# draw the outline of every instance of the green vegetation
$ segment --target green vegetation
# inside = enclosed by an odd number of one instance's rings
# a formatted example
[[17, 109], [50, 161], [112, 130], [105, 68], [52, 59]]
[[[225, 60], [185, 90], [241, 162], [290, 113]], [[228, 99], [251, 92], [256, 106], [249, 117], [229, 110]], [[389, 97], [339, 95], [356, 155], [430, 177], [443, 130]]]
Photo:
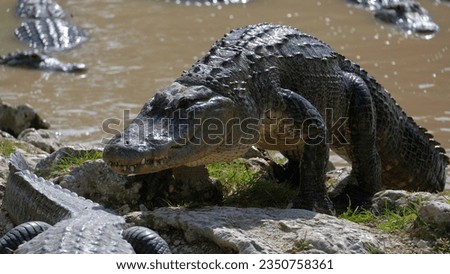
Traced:
[[274, 183], [273, 181], [265, 179], [257, 171], [247, 167], [244, 160], [240, 159], [227, 163], [223, 162], [211, 164], [207, 166], [208, 170], [210, 176], [220, 180], [223, 186], [224, 194], [224, 205], [228, 206], [251, 207], [272, 207], [285, 208], [292, 198], [295, 191], [285, 184], [281, 183]]
[[294, 254], [297, 253], [304, 251], [308, 249], [310, 244], [308, 240], [307, 241], [307, 236], [306, 231], [304, 237], [299, 239], [295, 240], [293, 248], [287, 252]]
[[7, 157], [14, 153], [15, 152], [17, 148], [21, 149], [27, 152], [28, 153], [32, 153], [33, 151], [28, 146], [23, 143], [10, 139], [1, 139], [0, 137], [0, 154], [1, 154]]
[[15, 152], [16, 148], [16, 144], [12, 140], [6, 139], [0, 139], [0, 154], [7, 156], [9, 156], [13, 153]]
[[94, 160], [101, 159], [102, 155], [102, 151], [92, 150], [88, 150], [86, 151], [81, 151], [77, 153], [73, 153], [76, 155], [68, 155], [60, 159], [57, 163], [52, 166], [51, 171], [51, 175], [47, 177], [53, 177], [58, 176], [69, 173], [72, 169], [83, 164], [85, 162], [90, 160]]
[[373, 226], [385, 232], [391, 233], [396, 232], [406, 232], [417, 218], [418, 215], [419, 203], [399, 209], [395, 209], [393, 210], [387, 207], [383, 211], [381, 214], [377, 215], [368, 210], [358, 208], [354, 210], [349, 207], [345, 212], [339, 215], [339, 218], [343, 218], [356, 223], [360, 223], [368, 225]]

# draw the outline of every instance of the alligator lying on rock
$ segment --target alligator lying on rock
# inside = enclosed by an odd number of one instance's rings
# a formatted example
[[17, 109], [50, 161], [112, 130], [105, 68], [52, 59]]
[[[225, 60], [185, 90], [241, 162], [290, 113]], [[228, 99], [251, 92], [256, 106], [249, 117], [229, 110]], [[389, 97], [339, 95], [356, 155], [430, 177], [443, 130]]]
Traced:
[[325, 191], [325, 168], [328, 159], [329, 147], [351, 163], [352, 169], [347, 192], [354, 195], [362, 203], [367, 202], [374, 193], [384, 188], [437, 192], [443, 190], [445, 183], [445, 167], [450, 162], [444, 151], [425, 129], [417, 125], [412, 118], [406, 115], [386, 90], [360, 67], [336, 52], [327, 44], [292, 27], [269, 24], [259, 24], [236, 29], [214, 44], [208, 53], [170, 85], [160, 91], [144, 105], [140, 113], [122, 133], [113, 137], [104, 148], [103, 158], [116, 172], [128, 174], [149, 173], [184, 165], [192, 166], [237, 158], [247, 151], [250, 146], [255, 145], [261, 148], [278, 150], [287, 156], [291, 163], [299, 163], [299, 193], [293, 202], [293, 207], [330, 212], [330, 204]]
[[66, 63], [59, 60], [55, 58], [38, 51], [34, 50], [29, 50], [27, 51], [19, 51], [9, 54], [5, 56], [0, 56], [0, 64], [11, 66], [23, 67], [32, 68], [43, 70], [57, 71], [66, 72], [83, 72], [87, 70], [86, 65], [79, 63]]
[[98, 204], [83, 198], [44, 179], [38, 177], [30, 171], [21, 155], [17, 153], [11, 156], [10, 169], [3, 205], [13, 222], [19, 225], [0, 238], [0, 254], [9, 252], [35, 254], [40, 253], [142, 253], [171, 253], [168, 245], [156, 232], [144, 227], [132, 227], [125, 230], [125, 219], [117, 215]]
[[346, 0], [349, 2], [359, 7], [367, 9], [374, 13], [375, 18], [387, 23], [394, 25], [408, 33], [424, 34], [425, 35], [433, 34], [439, 31], [439, 27], [432, 19], [425, 8], [424, 8], [418, 3], [412, 0]]

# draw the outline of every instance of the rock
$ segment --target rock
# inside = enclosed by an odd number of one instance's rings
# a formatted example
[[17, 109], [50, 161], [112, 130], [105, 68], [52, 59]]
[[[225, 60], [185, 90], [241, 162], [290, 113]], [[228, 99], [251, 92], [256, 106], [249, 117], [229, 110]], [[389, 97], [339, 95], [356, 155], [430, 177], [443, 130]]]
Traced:
[[172, 170], [173, 180], [169, 181], [169, 194], [168, 196], [169, 200], [177, 204], [191, 203], [196, 204], [205, 204], [214, 205], [221, 204], [223, 196], [221, 182], [215, 179], [211, 179], [205, 166], [198, 166], [196, 167], [179, 167]]
[[81, 165], [73, 169], [69, 174], [57, 179], [56, 183], [58, 183], [63, 187], [71, 190], [79, 195], [111, 208], [117, 208], [126, 205], [133, 207], [137, 206], [141, 198], [140, 193], [142, 186], [142, 182], [132, 182], [126, 176], [115, 173], [101, 160], [97, 160], [93, 161], [87, 161]]
[[101, 155], [101, 150], [92, 148], [93, 149], [87, 149], [79, 147], [66, 146], [59, 149], [51, 154], [46, 158], [39, 162], [36, 166], [36, 174], [43, 177], [49, 177], [52, 173], [54, 171], [54, 167], [60, 163], [71, 159], [78, 158], [86, 158], [85, 155], [90, 154], [96, 154]]
[[[126, 212], [130, 209], [136, 210], [141, 206], [152, 208], [156, 206], [178, 205], [201, 204], [213, 205], [220, 204], [222, 199], [222, 190], [220, 182], [209, 178], [206, 167], [182, 167], [171, 170], [167, 170], [156, 173], [132, 176], [121, 175], [114, 172], [100, 159], [90, 159], [82, 155], [100, 155], [102, 151], [95, 149], [88, 149], [69, 147], [62, 147], [37, 164], [36, 173], [40, 176], [47, 177], [54, 177], [53, 181], [84, 197], [121, 212]], [[75, 165], [69, 167], [61, 172], [55, 172], [55, 167], [62, 163], [66, 163], [74, 158], [80, 158]]]
[[450, 237], [450, 204], [446, 202], [428, 201], [430, 202], [425, 202], [421, 205], [418, 213], [418, 217], [415, 223], [414, 228], [414, 233], [419, 236], [423, 238], [432, 239], [437, 239], [441, 237]]
[[16, 107], [13, 107], [0, 101], [0, 129], [7, 132], [16, 137], [24, 130], [28, 128], [43, 129], [48, 129], [50, 125], [37, 114], [31, 106], [27, 105], [20, 105]]
[[138, 225], [144, 225], [163, 232], [174, 231], [180, 232], [183, 237], [177, 241], [186, 241], [189, 246], [207, 242], [213, 243], [219, 247], [222, 252], [249, 253], [369, 253], [376, 249], [382, 249], [385, 243], [379, 242], [374, 234], [360, 225], [328, 215], [318, 214], [307, 210], [291, 209], [257, 208], [211, 207], [193, 210], [178, 208], [159, 208], [149, 212], [134, 213], [127, 216], [128, 221]]
[[31, 144], [51, 154], [63, 146], [57, 139], [55, 135], [51, 132], [47, 130], [43, 129], [39, 129], [37, 130], [33, 128], [29, 128], [24, 130], [19, 134], [18, 139]]
[[275, 183], [280, 181], [283, 177], [279, 175], [283, 172], [282, 167], [277, 164], [271, 160], [266, 158], [255, 157], [251, 158], [245, 160], [245, 165], [247, 169], [257, 174], [259, 179], [262, 180]]
[[401, 210], [407, 207], [418, 207], [422, 202], [429, 201], [433, 201], [446, 203], [447, 199], [446, 197], [434, 194], [427, 192], [410, 192], [402, 190], [385, 190], [375, 194], [372, 200], [372, 211], [379, 214], [383, 212], [387, 209], [392, 210]]

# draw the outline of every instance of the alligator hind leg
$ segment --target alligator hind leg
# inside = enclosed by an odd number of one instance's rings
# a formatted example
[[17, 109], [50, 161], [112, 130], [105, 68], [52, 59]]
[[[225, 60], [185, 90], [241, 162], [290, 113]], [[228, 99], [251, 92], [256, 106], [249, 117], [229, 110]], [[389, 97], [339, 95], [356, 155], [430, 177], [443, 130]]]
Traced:
[[349, 195], [352, 206], [369, 206], [372, 196], [381, 189], [381, 164], [379, 155], [376, 146], [376, 116], [370, 91], [364, 81], [359, 76], [348, 73], [343, 76], [347, 79], [348, 89], [352, 97], [350, 102], [349, 115], [349, 121], [351, 152], [350, 159], [352, 163], [352, 169], [349, 180], [350, 181], [344, 194]]
[[[293, 200], [293, 207], [316, 211], [330, 214], [332, 207], [326, 192], [325, 181], [325, 171], [328, 160], [329, 149], [326, 136], [326, 126], [324, 120], [317, 109], [308, 101], [298, 94], [288, 90], [283, 89], [277, 93], [281, 96], [281, 103], [284, 117], [288, 117], [291, 123], [284, 124], [280, 123], [282, 128], [277, 131], [276, 136], [284, 136], [284, 139], [279, 139], [279, 150], [294, 163], [299, 163], [298, 173], [291, 178], [298, 178], [299, 188], [298, 194]], [[290, 170], [297, 170], [295, 167]]]
[[38, 221], [30, 221], [32, 222], [27, 222], [17, 226], [12, 229], [3, 236], [0, 240], [0, 254], [12, 253], [23, 243], [29, 241], [41, 233], [48, 229], [48, 228], [52, 226], [44, 222]]

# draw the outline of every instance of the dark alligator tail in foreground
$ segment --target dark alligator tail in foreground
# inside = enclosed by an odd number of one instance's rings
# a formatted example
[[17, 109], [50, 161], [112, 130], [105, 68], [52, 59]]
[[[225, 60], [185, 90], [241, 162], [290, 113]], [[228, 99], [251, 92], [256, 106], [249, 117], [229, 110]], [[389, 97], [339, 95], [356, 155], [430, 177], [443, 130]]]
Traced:
[[372, 77], [357, 65], [336, 52], [328, 45], [314, 37], [291, 27], [268, 24], [259, 24], [233, 30], [211, 48], [209, 52], [173, 83], [160, 91], [146, 103], [139, 114], [124, 132], [113, 137], [104, 149], [103, 158], [116, 172], [128, 174], [149, 173], [184, 165], [192, 166], [237, 158], [247, 151], [250, 146], [255, 145], [261, 148], [278, 150], [287, 156], [292, 166], [297, 165], [299, 193], [292, 203], [294, 207], [331, 212], [325, 188], [325, 169], [330, 148], [353, 164], [347, 192], [363, 204], [376, 192], [384, 188], [431, 191], [443, 191], [445, 183], [445, 169], [449, 161], [444, 151], [427, 131], [416, 124], [412, 118], [406, 115], [387, 91]]
[[133, 227], [125, 230], [125, 221], [122, 217], [115, 214], [96, 203], [78, 196], [74, 193], [37, 176], [28, 170], [26, 163], [19, 153], [11, 156], [10, 169], [3, 205], [13, 222], [20, 225], [14, 228], [0, 239], [0, 254], [9, 252], [34, 254], [39, 253], [133, 253], [137, 251], [144, 253], [171, 253], [167, 244], [156, 232], [144, 227]]

